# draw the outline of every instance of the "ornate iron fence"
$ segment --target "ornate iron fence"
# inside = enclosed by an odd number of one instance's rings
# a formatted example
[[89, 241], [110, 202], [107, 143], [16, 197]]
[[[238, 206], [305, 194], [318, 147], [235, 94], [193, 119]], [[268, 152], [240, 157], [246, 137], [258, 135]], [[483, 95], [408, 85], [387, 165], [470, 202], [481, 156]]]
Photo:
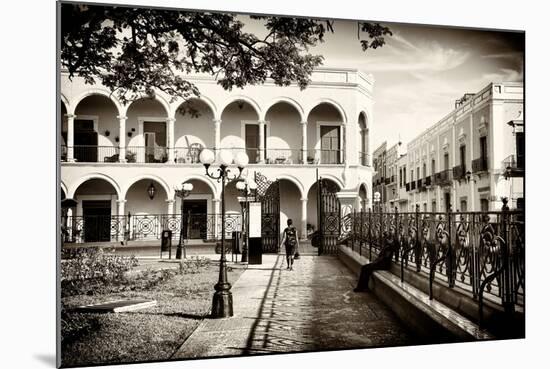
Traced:
[[525, 249], [524, 236], [525, 232], [524, 213], [520, 211], [510, 211], [507, 206], [507, 200], [503, 199], [502, 212], [449, 212], [445, 213], [427, 212], [412, 212], [377, 212], [367, 211], [355, 212], [346, 216], [342, 221], [341, 240], [346, 239], [349, 247], [372, 260], [388, 236], [396, 236], [398, 248], [395, 261], [400, 267], [402, 281], [405, 269], [420, 273], [425, 273], [429, 278], [429, 296], [433, 298], [432, 287], [435, 280], [446, 284], [450, 288], [459, 288], [470, 292], [472, 298], [477, 299], [481, 310], [484, 298], [488, 298], [502, 305], [506, 311], [514, 311], [514, 305], [523, 306], [525, 289]]
[[[174, 242], [179, 240], [182, 222], [184, 226], [183, 231], [184, 238], [190, 238], [208, 240], [221, 240], [221, 225], [222, 219], [221, 214], [184, 214], [183, 218], [178, 214], [158, 214], [136, 215], [129, 214], [124, 216], [74, 216], [62, 218], [62, 226], [63, 238], [65, 242], [83, 243], [88, 242], [103, 242], [160, 240], [163, 230], [171, 230]], [[225, 222], [226, 238], [231, 238], [232, 232], [241, 230], [241, 214], [226, 214]]]

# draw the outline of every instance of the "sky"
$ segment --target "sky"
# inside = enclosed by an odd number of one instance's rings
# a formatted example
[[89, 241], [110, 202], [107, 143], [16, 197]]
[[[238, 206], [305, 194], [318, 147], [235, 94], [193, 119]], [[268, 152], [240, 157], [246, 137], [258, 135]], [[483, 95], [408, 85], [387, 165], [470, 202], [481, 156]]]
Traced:
[[394, 35], [386, 38], [386, 44], [381, 48], [362, 51], [358, 44], [356, 22], [350, 21], [340, 21], [335, 23], [335, 33], [328, 36], [326, 42], [311, 52], [323, 54], [326, 66], [357, 68], [373, 75], [375, 80], [374, 91], [374, 127], [372, 135], [373, 149], [386, 140], [390, 146], [401, 140], [405, 145], [424, 130], [436, 123], [454, 109], [454, 102], [466, 93], [476, 93], [491, 82], [523, 81], [524, 38], [522, 33], [501, 32], [443, 27], [385, 23]]
[[385, 140], [390, 146], [401, 140], [405, 145], [425, 130], [436, 123], [454, 109], [454, 102], [466, 93], [476, 93], [491, 82], [523, 81], [524, 38], [522, 33], [391, 23], [382, 23], [390, 28], [394, 36], [386, 37], [386, 44], [381, 48], [362, 51], [357, 36], [357, 21], [335, 20], [334, 33], [326, 35], [325, 42], [311, 49], [310, 53], [324, 55], [324, 66], [355, 68], [374, 75], [374, 121], [372, 133], [372, 144], [373, 150]]

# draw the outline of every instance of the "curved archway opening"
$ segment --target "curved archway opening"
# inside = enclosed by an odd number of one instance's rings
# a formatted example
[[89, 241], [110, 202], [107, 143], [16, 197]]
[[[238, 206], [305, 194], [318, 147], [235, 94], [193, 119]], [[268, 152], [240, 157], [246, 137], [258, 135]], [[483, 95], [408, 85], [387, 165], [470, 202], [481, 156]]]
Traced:
[[361, 165], [368, 166], [369, 164], [369, 131], [366, 115], [363, 111], [359, 115], [358, 119], [359, 133], [358, 137], [359, 143], [358, 145], [359, 149], [359, 160]]
[[174, 158], [177, 163], [198, 163], [200, 151], [204, 148], [214, 148], [215, 143], [214, 140], [213, 128], [214, 112], [208, 104], [202, 100], [194, 98], [182, 103], [177, 109], [175, 114], [174, 135]]
[[296, 164], [302, 162], [302, 147], [301, 117], [300, 113], [294, 106], [287, 102], [281, 101], [271, 106], [266, 113], [266, 153], [265, 157], [266, 163], [281, 164]]
[[280, 203], [280, 233], [281, 231], [280, 239], [282, 239], [282, 233], [287, 226], [287, 220], [292, 219], [294, 227], [297, 229], [299, 237], [302, 239], [307, 236], [307, 214], [302, 214], [301, 203], [301, 192], [299, 187], [293, 182], [287, 179], [282, 178], [279, 179]]
[[215, 219], [218, 216], [214, 215], [216, 211], [214, 202], [215, 194], [207, 181], [196, 178], [183, 181], [193, 185], [193, 189], [189, 195], [183, 200], [183, 210], [182, 207], [182, 199], [176, 195], [175, 200], [175, 207], [174, 211], [178, 218], [181, 217], [182, 211], [187, 217], [188, 221], [185, 225], [184, 232], [185, 237], [189, 239], [210, 239], [214, 237], [216, 224]]
[[[92, 94], [79, 101], [75, 108], [74, 129], [73, 144], [74, 142], [74, 157], [76, 161], [83, 162], [104, 162], [114, 158], [118, 159], [118, 145], [117, 138], [119, 135], [118, 109], [112, 100], [105, 96], [97, 94]], [[65, 130], [62, 134], [65, 140], [67, 139]]]
[[[318, 230], [318, 204], [319, 190], [318, 183], [314, 182], [308, 191], [307, 200], [307, 215], [308, 233]], [[323, 178], [323, 180], [331, 182], [339, 191], [341, 188], [339, 184], [335, 181], [329, 178]]]
[[142, 163], [162, 163], [168, 160], [168, 148], [170, 146], [167, 120], [170, 114], [162, 103], [153, 98], [144, 98], [133, 101], [127, 109], [126, 117], [127, 116], [125, 137], [126, 145], [126, 155], [128, 161]]
[[309, 112], [307, 120], [308, 124], [307, 140], [308, 152], [308, 161], [312, 160], [314, 163], [327, 164], [343, 164], [344, 144], [343, 124], [344, 118], [336, 107], [329, 103], [324, 102], [317, 105]]
[[[259, 116], [256, 110], [249, 102], [242, 100], [238, 100], [231, 103], [225, 107], [221, 114], [221, 120], [222, 120], [220, 133], [221, 137], [220, 148], [231, 151], [234, 155], [238, 152], [246, 151], [250, 163], [256, 163], [260, 161], [260, 146], [265, 148], [266, 126], [264, 124], [264, 132], [260, 132]], [[263, 136], [263, 146], [261, 142]]]
[[86, 181], [79, 185], [75, 192], [73, 197], [77, 203], [75, 219], [73, 221], [73, 239], [77, 242], [106, 242], [113, 241], [122, 236], [121, 232], [122, 228], [117, 216], [117, 207], [116, 202], [118, 199], [117, 191], [112, 184], [103, 179], [94, 178]]

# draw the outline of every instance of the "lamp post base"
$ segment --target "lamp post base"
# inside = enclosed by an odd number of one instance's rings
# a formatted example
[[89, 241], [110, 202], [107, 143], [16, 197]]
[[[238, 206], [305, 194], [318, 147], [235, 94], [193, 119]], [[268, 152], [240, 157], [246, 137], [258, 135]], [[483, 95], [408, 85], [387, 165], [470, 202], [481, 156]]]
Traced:
[[176, 249], [176, 259], [182, 259], [182, 246], [180, 245], [178, 245]]
[[233, 316], [233, 304], [232, 293], [228, 290], [221, 290], [214, 293], [213, 300], [211, 318], [224, 318]]

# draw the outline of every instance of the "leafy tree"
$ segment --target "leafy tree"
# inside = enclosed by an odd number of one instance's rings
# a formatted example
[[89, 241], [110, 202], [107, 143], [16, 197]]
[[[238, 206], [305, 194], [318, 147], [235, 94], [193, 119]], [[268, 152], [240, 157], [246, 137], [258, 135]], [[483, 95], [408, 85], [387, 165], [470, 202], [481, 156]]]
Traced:
[[[61, 5], [61, 65], [68, 70], [70, 79], [76, 75], [83, 77], [86, 83], [93, 84], [98, 80], [117, 95], [123, 103], [145, 96], [153, 96], [155, 89], [166, 92], [173, 99], [180, 98], [186, 100], [199, 94], [197, 87], [185, 78], [186, 74], [195, 72], [215, 75], [219, 84], [225, 89], [263, 83], [268, 78], [272, 78], [277, 85], [285, 86], [296, 82], [302, 90], [308, 85], [313, 69], [322, 64], [323, 56], [309, 54], [310, 48], [324, 41], [325, 35], [334, 32], [333, 21], [316, 19], [268, 16], [249, 16], [265, 25], [265, 35], [260, 36], [244, 31], [244, 25], [235, 14], [208, 12], [178, 11], [162, 9], [135, 8], [120, 6], [98, 6], [66, 3]], [[377, 23], [357, 22], [358, 38], [363, 51], [384, 46], [384, 36], [391, 35], [390, 29]]]

